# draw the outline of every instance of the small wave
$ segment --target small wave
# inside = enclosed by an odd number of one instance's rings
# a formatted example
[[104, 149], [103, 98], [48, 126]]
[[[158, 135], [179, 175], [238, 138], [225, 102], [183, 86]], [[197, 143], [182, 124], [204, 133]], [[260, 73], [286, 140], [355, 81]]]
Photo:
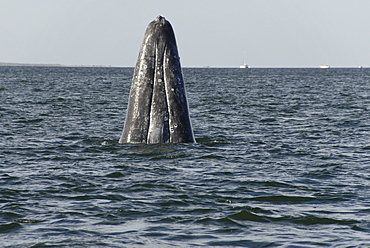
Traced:
[[18, 223], [8, 223], [6, 224], [1, 224], [0, 227], [0, 233], [4, 233], [14, 231], [16, 229], [18, 229], [22, 227], [22, 225]]
[[32, 119], [28, 119], [21, 117], [23, 118], [21, 118], [18, 120], [14, 122], [21, 123], [36, 123], [44, 121], [44, 119], [40, 118]]
[[110, 174], [106, 175], [106, 177], [111, 178], [116, 178], [125, 177], [123, 176], [125, 175], [120, 172], [111, 172], [113, 173], [108, 173]]
[[42, 220], [32, 219], [15, 219], [14, 222], [28, 224], [34, 224], [38, 223], [43, 222]]
[[230, 230], [231, 227], [235, 228], [246, 227], [243, 224], [238, 222], [238, 221], [231, 218], [225, 217], [219, 218], [203, 217], [205, 218], [201, 218], [195, 221], [195, 223], [206, 225], [210, 225], [221, 226]]
[[259, 121], [262, 123], [270, 123], [275, 122], [278, 120], [276, 118], [272, 117], [266, 117], [268, 118], [263, 118]]
[[198, 159], [222, 159], [226, 157], [221, 156], [218, 154], [207, 154], [202, 156]]
[[212, 241], [207, 243], [207, 245], [211, 246], [215, 246], [234, 247], [274, 247], [274, 242], [263, 241], [259, 242], [254, 241], [250, 240], [242, 239], [237, 239], [239, 240], [220, 241]]
[[258, 215], [248, 211], [244, 210], [240, 212], [229, 216], [232, 219], [237, 220], [241, 220], [246, 221], [244, 220], [259, 222], [271, 222], [271, 216], [270, 218], [263, 216]]
[[9, 221], [11, 221], [17, 218], [21, 218], [23, 216], [17, 213], [11, 212], [3, 212], [1, 213], [0, 214], [1, 219]]
[[237, 221], [248, 221], [265, 223], [272, 222], [289, 222], [302, 225], [342, 225], [354, 227], [352, 226], [361, 222], [354, 220], [344, 220], [331, 218], [327, 217], [323, 217], [311, 215], [301, 216], [296, 217], [292, 216], [276, 216], [278, 217], [267, 215], [258, 214], [247, 210], [243, 210], [237, 213], [229, 215], [228, 218]]
[[216, 137], [212, 137], [205, 136], [197, 138], [196, 137], [196, 142], [207, 146], [215, 146], [219, 145], [230, 144], [230, 140], [225, 137], [220, 136]]
[[311, 202], [317, 200], [317, 198], [315, 197], [311, 197], [293, 196], [287, 196], [282, 195], [278, 196], [268, 196], [254, 197], [249, 199], [255, 201], [269, 202], [286, 204], [289, 203], [302, 203]]
[[319, 224], [324, 225], [336, 224], [341, 225], [350, 225], [354, 224], [359, 223], [358, 221], [354, 220], [341, 220], [330, 218], [324, 217], [320, 217], [309, 215], [307, 216], [292, 218], [291, 221], [297, 224], [310, 225], [315, 225]]

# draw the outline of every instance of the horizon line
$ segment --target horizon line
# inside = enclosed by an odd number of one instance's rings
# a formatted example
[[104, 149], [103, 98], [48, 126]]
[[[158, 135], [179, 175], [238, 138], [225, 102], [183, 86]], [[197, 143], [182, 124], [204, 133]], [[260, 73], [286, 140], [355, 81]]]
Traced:
[[[318, 68], [322, 69], [339, 68], [367, 68], [370, 66], [356, 66], [352, 65], [340, 66], [331, 66], [328, 68], [320, 68], [320, 65], [314, 66], [251, 66], [248, 68], [241, 68], [238, 66], [211, 66], [205, 65], [207, 66], [182, 66], [182, 68], [225, 68], [246, 70], [256, 68]], [[126, 68], [135, 68], [135, 66], [112, 65], [85, 65], [87, 64], [81, 65], [71, 65], [56, 63], [29, 63], [7, 62], [0, 62], [0, 66], [38, 66], [43, 67], [41, 66], [50, 67], [105, 67]]]

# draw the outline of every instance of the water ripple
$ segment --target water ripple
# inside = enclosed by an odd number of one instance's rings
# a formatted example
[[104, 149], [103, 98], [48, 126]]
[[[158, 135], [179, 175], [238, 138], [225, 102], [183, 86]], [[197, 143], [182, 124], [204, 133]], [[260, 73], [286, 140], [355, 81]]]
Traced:
[[369, 70], [365, 69], [359, 74], [357, 69], [335, 69], [327, 71], [311, 69], [252, 69], [247, 71], [234, 69], [184, 69], [191, 117], [197, 144], [118, 144], [118, 139], [123, 127], [126, 105], [131, 82], [132, 68], [60, 68], [0, 67], [2, 103], [0, 114], [3, 123], [0, 133], [0, 242], [3, 247], [188, 247], [196, 246], [259, 247], [366, 247], [370, 245], [369, 191], [370, 181], [369, 151], [370, 116], [367, 111], [370, 104]]

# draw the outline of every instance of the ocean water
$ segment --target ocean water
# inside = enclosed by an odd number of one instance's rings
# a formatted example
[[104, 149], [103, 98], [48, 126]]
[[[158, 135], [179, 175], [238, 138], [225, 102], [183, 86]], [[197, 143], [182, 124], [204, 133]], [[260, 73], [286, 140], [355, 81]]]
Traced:
[[117, 144], [123, 127], [133, 68], [0, 67], [1, 120], [0, 133], [0, 247], [276, 247], [370, 247], [370, 69], [251, 69], [183, 68], [193, 128], [197, 144]]

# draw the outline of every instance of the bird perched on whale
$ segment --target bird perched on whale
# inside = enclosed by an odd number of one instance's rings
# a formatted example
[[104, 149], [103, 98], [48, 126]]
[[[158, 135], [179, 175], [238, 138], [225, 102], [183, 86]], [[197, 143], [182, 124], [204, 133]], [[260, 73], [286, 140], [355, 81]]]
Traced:
[[195, 142], [189, 114], [185, 88], [175, 36], [171, 25], [163, 16], [158, 16], [155, 20], [151, 22], [146, 30], [141, 48], [135, 69], [130, 92], [125, 124], [119, 143], [190, 143]]

